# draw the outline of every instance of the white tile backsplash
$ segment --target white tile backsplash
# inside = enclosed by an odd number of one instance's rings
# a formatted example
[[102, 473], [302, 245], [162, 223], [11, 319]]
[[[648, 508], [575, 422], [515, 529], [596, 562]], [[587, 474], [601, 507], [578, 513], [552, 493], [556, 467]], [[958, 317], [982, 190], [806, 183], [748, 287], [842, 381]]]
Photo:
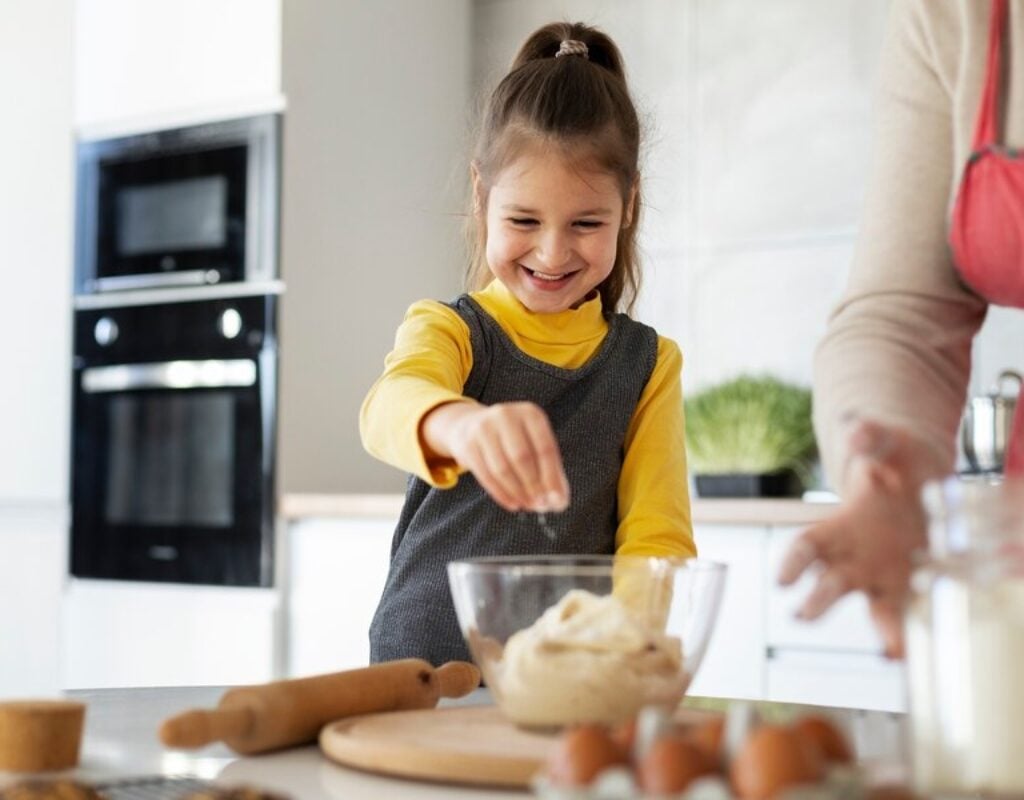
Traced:
[[696, 245], [757, 241], [852, 230], [858, 217], [869, 154], [871, 99], [887, 0], [773, 0], [767, 3], [751, 3], [746, 0], [697, 0], [696, 72], [691, 77], [696, 93], [696, 164], [698, 191]]
[[694, 319], [688, 331], [692, 338], [679, 342], [688, 356], [687, 391], [728, 379], [736, 374], [769, 372], [783, 379], [810, 387], [814, 349], [825, 330], [828, 315], [843, 289], [854, 238], [838, 238], [834, 241], [729, 251], [705, 251], [696, 257], [696, 273], [689, 282], [688, 312]]

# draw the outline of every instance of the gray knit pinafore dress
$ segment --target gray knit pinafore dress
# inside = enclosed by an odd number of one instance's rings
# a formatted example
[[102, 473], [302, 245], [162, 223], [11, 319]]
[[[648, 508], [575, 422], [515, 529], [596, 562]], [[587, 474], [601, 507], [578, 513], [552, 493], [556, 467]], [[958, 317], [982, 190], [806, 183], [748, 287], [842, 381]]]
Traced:
[[653, 329], [619, 313], [609, 317], [609, 331], [594, 357], [579, 369], [564, 369], [536, 359], [519, 350], [498, 324], [470, 296], [464, 295], [451, 304], [470, 330], [473, 364], [462, 393], [487, 405], [513, 401], [533, 401], [549, 415], [561, 452], [571, 492], [571, 506], [565, 513], [547, 515], [547, 524], [556, 534], [553, 540], [542, 529], [535, 514], [506, 512], [488, 496], [470, 473], [463, 474], [454, 488], [438, 490], [413, 475], [408, 484], [404, 506], [393, 538], [389, 574], [369, 632], [371, 663], [415, 656], [437, 665], [452, 660], [471, 660], [459, 628], [449, 588], [446, 567], [451, 560], [482, 556], [552, 554], [614, 554], [617, 523], [617, 492], [626, 432], [640, 397], [652, 373], [657, 355], [657, 335]]

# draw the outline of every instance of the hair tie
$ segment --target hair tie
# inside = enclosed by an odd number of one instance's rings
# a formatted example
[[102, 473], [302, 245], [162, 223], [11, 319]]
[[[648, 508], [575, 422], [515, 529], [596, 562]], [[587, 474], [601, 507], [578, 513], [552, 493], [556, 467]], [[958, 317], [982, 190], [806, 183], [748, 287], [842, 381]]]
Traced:
[[582, 56], [584, 58], [588, 58], [588, 47], [584, 42], [577, 40], [562, 40], [559, 49], [555, 55], [556, 58], [561, 56], [572, 55]]

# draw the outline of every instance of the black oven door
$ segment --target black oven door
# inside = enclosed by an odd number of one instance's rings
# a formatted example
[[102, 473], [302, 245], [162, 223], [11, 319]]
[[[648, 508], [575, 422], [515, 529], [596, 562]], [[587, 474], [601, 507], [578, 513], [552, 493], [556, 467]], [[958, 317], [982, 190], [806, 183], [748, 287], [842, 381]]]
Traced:
[[254, 358], [189, 360], [80, 367], [75, 372], [73, 467], [72, 575], [83, 577], [241, 586], [266, 586], [272, 584], [271, 466], [268, 462], [264, 383], [276, 367], [272, 356]]

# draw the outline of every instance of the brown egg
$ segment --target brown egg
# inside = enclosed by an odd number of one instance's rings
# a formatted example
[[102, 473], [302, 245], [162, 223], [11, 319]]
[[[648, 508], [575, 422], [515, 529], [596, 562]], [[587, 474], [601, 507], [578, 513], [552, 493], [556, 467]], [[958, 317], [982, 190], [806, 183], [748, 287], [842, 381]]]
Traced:
[[687, 733], [687, 738], [697, 746], [705, 755], [707, 759], [716, 769], [720, 769], [724, 762], [722, 748], [726, 716], [722, 715], [690, 729]]
[[835, 723], [826, 717], [812, 714], [800, 717], [792, 723], [792, 727], [801, 735], [816, 745], [827, 762], [852, 763], [854, 759], [852, 749], [845, 736]]
[[766, 800], [785, 788], [793, 785], [816, 782], [824, 776], [824, 765], [821, 753], [802, 736], [788, 726], [761, 724], [747, 737], [730, 765], [730, 776], [733, 787], [741, 797], [753, 800]]
[[612, 729], [611, 734], [612, 739], [620, 748], [627, 760], [631, 759], [636, 738], [637, 724], [637, 720], [635, 717], [618, 725]]
[[689, 739], [678, 736], [665, 736], [656, 741], [637, 765], [636, 770], [636, 777], [640, 787], [644, 792], [657, 795], [683, 791], [696, 778], [714, 772], [714, 768], [704, 751]]
[[608, 731], [604, 727], [597, 725], [582, 725], [565, 732], [558, 741], [548, 761], [547, 774], [553, 784], [563, 786], [585, 786], [590, 784], [599, 773], [610, 766], [625, 763], [626, 759], [620, 746], [613, 741]]

